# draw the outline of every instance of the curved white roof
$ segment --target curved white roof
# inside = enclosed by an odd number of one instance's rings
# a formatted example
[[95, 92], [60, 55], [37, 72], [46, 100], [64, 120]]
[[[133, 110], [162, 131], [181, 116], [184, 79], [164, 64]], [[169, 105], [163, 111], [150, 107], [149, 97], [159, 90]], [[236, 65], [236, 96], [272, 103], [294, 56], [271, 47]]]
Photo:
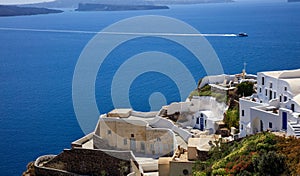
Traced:
[[278, 71], [260, 72], [263, 74], [267, 76], [275, 78], [283, 81], [287, 83], [289, 86], [293, 95], [296, 95], [300, 93], [300, 69], [297, 69], [293, 70], [286, 70]]
[[283, 81], [287, 82], [291, 90], [291, 94], [292, 92], [295, 96], [296, 95], [300, 93], [300, 77], [298, 78], [293, 78], [287, 79], [283, 79]]
[[299, 94], [292, 99], [295, 101], [299, 106], [300, 104], [300, 94]]
[[260, 72], [263, 74], [267, 76], [275, 78], [279, 78], [280, 74], [281, 75], [283, 71], [270, 71], [268, 72]]
[[296, 78], [300, 78], [300, 69], [296, 69], [294, 70], [286, 70], [278, 71], [274, 71], [260, 72], [263, 74], [267, 76], [273, 77], [274, 78], [283, 79]]
[[279, 75], [279, 79], [285, 79], [289, 78], [287, 79], [292, 78], [300, 78], [300, 69], [295, 69], [297, 70], [293, 70], [281, 71], [283, 72]]
[[109, 118], [100, 118], [100, 120], [107, 122], [112, 122], [125, 123], [129, 123], [133, 125], [142, 126], [146, 126], [149, 124], [146, 121], [136, 120], [125, 118], [113, 118], [107, 117]]

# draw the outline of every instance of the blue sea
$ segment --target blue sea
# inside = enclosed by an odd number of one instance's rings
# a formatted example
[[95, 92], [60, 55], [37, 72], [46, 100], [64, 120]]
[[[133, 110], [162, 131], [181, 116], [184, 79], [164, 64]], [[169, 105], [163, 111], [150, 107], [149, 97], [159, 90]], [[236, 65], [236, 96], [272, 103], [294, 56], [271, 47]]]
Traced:
[[[126, 18], [144, 15], [159, 15], [171, 17], [184, 21], [202, 33], [209, 34], [229, 34], [241, 32], [247, 32], [250, 37], [206, 37], [216, 52], [224, 69], [224, 73], [233, 74], [241, 72], [246, 61], [247, 65], [247, 72], [255, 74], [260, 71], [290, 69], [300, 68], [300, 3], [289, 3], [278, 2], [274, 3], [238, 3], [218, 4], [184, 5], [173, 6], [168, 10], [133, 11], [113, 12], [77, 12], [67, 9], [64, 13], [44, 15], [11, 17], [0, 17], [0, 151], [0, 164], [1, 176], [20, 175], [26, 168], [26, 164], [41, 155], [48, 154], [57, 154], [66, 148], [70, 147], [71, 142], [83, 136], [84, 134], [75, 116], [72, 99], [72, 85], [73, 75], [77, 61], [86, 44], [93, 38], [95, 34], [87, 33], [58, 32], [62, 30], [75, 31], [100, 31], [108, 26]], [[156, 72], [152, 72], [136, 77], [130, 88], [130, 100], [133, 108], [142, 111], [150, 111], [148, 99], [152, 92], [161, 92], [166, 98], [166, 103], [180, 100], [178, 89], [173, 81], [164, 75]], [[117, 71], [120, 60], [115, 59], [104, 65], [96, 80], [95, 96], [100, 113], [105, 113], [113, 109], [110, 96], [109, 84], [113, 76], [112, 71]], [[131, 42], [114, 55], [122, 56], [129, 51], [146, 47], [150, 45], [143, 39]], [[205, 76], [205, 72], [201, 66], [193, 67], [194, 61], [188, 59], [189, 55], [184, 53], [180, 55], [190, 67], [195, 79]], [[162, 44], [159, 48], [165, 51], [169, 50], [175, 53], [182, 53], [169, 44]], [[16, 30], [14, 29], [39, 29], [35, 31]], [[55, 32], [46, 30], [60, 30]], [[174, 69], [167, 66], [166, 69]]]

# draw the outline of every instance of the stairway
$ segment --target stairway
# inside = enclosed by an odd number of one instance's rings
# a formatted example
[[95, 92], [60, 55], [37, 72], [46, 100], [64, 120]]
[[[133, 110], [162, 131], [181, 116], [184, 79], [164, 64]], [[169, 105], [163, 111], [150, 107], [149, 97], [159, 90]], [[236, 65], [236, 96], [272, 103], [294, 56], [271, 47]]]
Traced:
[[293, 130], [296, 137], [299, 138], [300, 138], [300, 123], [292, 122], [290, 124]]

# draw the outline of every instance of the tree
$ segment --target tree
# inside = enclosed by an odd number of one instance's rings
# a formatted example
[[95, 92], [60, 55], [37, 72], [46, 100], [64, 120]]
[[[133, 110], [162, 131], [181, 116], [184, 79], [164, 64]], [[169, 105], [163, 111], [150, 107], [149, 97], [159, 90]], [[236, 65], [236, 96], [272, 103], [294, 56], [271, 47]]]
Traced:
[[254, 92], [254, 88], [253, 90], [254, 84], [255, 83], [249, 82], [243, 82], [237, 85], [237, 94], [240, 96], [251, 96]]

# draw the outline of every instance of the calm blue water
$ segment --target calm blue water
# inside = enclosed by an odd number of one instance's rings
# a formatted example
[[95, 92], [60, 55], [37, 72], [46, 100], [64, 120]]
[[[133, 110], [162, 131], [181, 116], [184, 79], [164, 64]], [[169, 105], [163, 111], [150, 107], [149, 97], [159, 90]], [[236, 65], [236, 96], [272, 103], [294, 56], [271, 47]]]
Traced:
[[[8, 31], [0, 30], [0, 154], [1, 158], [0, 163], [1, 175], [20, 175], [25, 169], [27, 163], [44, 154], [57, 154], [65, 148], [70, 148], [70, 143], [83, 135], [75, 116], [72, 103], [72, 81], [74, 69], [78, 58], [83, 48], [93, 36], [92, 34], [59, 33], [20, 31]], [[253, 73], [266, 70], [294, 69], [300, 67], [300, 38], [299, 34], [300, 28], [300, 3], [277, 3], [255, 4], [231, 3], [233, 4], [216, 4], [185, 6], [174, 6], [169, 10], [129, 12], [94, 12], [82, 13], [69, 11], [59, 14], [0, 18], [0, 27], [45, 29], [76, 30], [98, 31], [111, 24], [125, 18], [140, 15], [163, 15], [173, 17], [185, 21], [203, 33], [236, 33], [242, 31], [249, 33], [249, 38], [227, 37], [211, 37], [207, 38], [215, 49], [222, 63], [225, 73], [233, 74], [241, 71], [244, 62], [247, 62], [247, 73]], [[131, 90], [131, 105], [136, 109], [145, 111], [149, 110], [148, 97], [152, 92], [160, 91], [168, 96], [166, 102], [179, 101], [178, 92], [174, 83], [165, 76], [153, 72], [138, 77], [133, 83]], [[109, 92], [97, 82], [96, 96], [98, 103], [109, 102], [98, 107], [102, 114], [114, 108], [110, 105]], [[111, 70], [117, 69], [114, 64], [107, 64], [104, 70], [106, 76], [111, 76]], [[197, 72], [199, 79], [206, 73], [199, 67], [190, 66], [193, 72]], [[128, 45], [132, 47], [146, 46], [142, 41], [136, 41]], [[169, 45], [164, 45], [164, 49], [168, 50]], [[152, 81], [157, 81], [162, 84], [156, 84]]]

